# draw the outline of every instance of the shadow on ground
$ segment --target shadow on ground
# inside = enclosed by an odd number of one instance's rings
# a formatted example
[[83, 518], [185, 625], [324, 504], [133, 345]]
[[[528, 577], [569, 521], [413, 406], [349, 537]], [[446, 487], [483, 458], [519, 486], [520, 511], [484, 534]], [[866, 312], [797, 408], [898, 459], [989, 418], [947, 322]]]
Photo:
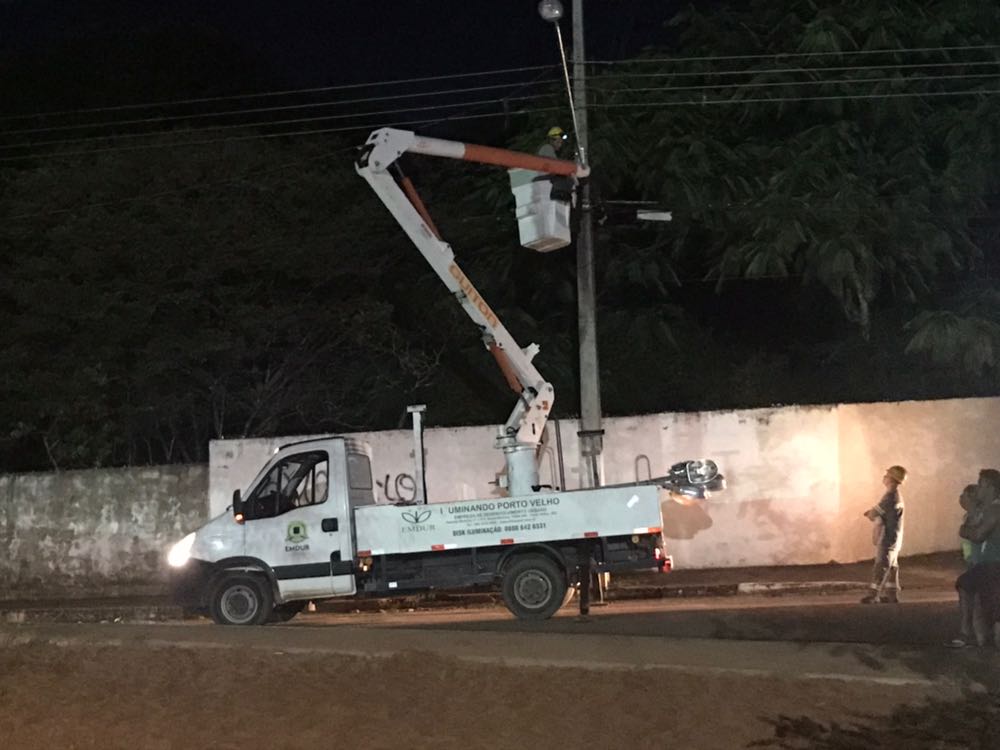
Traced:
[[947, 701], [931, 700], [922, 704], [899, 707], [886, 717], [860, 715], [849, 723], [826, 723], [804, 716], [761, 717], [774, 728], [772, 737], [750, 743], [749, 747], [768, 748], [786, 748], [792, 750], [868, 750], [872, 747], [905, 750], [994, 750], [1000, 746], [1000, 691], [994, 690], [990, 692], [966, 692], [960, 699]]
[[1000, 651], [989, 647], [983, 649], [973, 648], [957, 651], [943, 647], [933, 648], [918, 648], [889, 645], [872, 647], [859, 644], [842, 643], [831, 646], [830, 653], [835, 656], [852, 658], [875, 671], [888, 671], [890, 664], [898, 664], [929, 680], [950, 680], [958, 684], [973, 685], [1000, 693]]

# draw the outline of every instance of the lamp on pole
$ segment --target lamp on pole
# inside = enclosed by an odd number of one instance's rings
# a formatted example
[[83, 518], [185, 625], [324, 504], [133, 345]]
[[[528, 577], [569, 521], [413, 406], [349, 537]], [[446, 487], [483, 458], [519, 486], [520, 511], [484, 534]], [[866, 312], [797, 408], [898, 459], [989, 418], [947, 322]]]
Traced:
[[[579, 227], [576, 245], [577, 251], [577, 277], [581, 420], [578, 434], [587, 472], [583, 479], [584, 486], [596, 487], [601, 485], [601, 458], [603, 437], [597, 343], [593, 233], [593, 221], [589, 181], [584, 178], [579, 189]], [[582, 164], [587, 165], [588, 134], [583, 7], [583, 0], [573, 0], [573, 76], [571, 89], [567, 62], [559, 22], [565, 13], [560, 0], [540, 0], [538, 7], [539, 16], [555, 25], [577, 143], [578, 159]]]

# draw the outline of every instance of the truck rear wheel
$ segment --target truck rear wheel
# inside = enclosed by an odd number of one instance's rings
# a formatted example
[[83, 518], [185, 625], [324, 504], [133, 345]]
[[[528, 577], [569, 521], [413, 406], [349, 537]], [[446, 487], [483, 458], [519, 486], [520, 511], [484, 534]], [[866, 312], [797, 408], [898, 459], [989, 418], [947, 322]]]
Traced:
[[270, 618], [273, 608], [273, 596], [270, 588], [262, 577], [248, 574], [234, 574], [223, 577], [214, 591], [210, 606], [211, 617], [218, 625], [262, 625]]
[[514, 560], [506, 569], [502, 582], [502, 592], [505, 605], [517, 618], [538, 620], [550, 618], [563, 606], [567, 592], [567, 582], [565, 573], [553, 560], [541, 555], [529, 555]]

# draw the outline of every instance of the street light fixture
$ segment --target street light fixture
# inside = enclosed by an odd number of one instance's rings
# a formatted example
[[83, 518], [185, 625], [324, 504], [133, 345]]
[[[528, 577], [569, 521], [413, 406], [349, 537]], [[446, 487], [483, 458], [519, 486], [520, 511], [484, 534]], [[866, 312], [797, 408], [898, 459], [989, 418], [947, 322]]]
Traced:
[[574, 130], [576, 136], [578, 159], [581, 165], [586, 166], [585, 133], [582, 133], [577, 118], [575, 103], [568, 70], [568, 65], [559, 22], [564, 15], [564, 9], [560, 0], [540, 0], [538, 7], [538, 12], [542, 19], [553, 24], [555, 28], [560, 52], [564, 77]]
[[538, 12], [543, 19], [550, 22], [557, 22], [564, 16], [564, 9], [560, 0], [541, 0], [538, 5]]

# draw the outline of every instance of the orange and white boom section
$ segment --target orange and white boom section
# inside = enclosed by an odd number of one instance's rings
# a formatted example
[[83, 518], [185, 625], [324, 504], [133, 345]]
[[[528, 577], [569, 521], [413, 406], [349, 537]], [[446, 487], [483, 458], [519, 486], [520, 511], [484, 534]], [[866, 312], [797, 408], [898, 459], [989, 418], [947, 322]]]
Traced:
[[482, 332], [486, 346], [496, 358], [509, 384], [520, 396], [497, 443], [507, 457], [510, 494], [529, 494], [537, 490], [538, 480], [534, 451], [541, 439], [554, 399], [554, 388], [541, 375], [531, 361], [540, 349], [534, 344], [521, 348], [458, 265], [451, 247], [443, 241], [415, 190], [404, 176], [398, 181], [390, 170], [402, 154], [408, 152], [477, 162], [512, 168], [523, 168], [556, 175], [587, 177], [587, 168], [572, 162], [505, 150], [419, 136], [409, 131], [384, 128], [371, 133], [356, 162], [356, 169], [367, 181], [446, 286], [455, 296], [465, 311]]

